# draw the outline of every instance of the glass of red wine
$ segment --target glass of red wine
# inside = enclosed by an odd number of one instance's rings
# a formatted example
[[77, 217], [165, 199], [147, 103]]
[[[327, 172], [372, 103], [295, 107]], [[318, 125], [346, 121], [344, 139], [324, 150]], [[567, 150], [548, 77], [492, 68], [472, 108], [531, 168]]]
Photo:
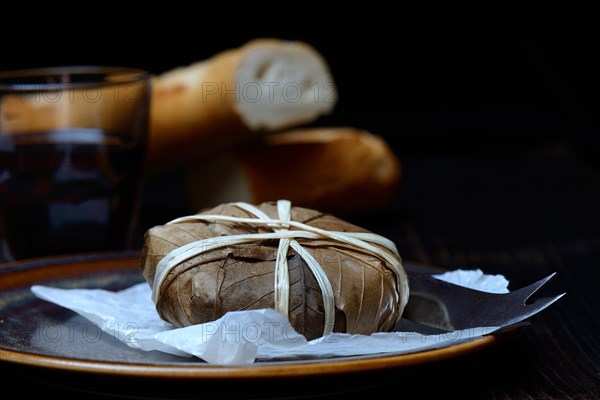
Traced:
[[114, 67], [78, 66], [0, 72], [0, 246], [0, 262], [65, 254], [125, 250], [132, 246], [137, 226], [148, 128], [151, 81], [149, 73], [137, 69]]

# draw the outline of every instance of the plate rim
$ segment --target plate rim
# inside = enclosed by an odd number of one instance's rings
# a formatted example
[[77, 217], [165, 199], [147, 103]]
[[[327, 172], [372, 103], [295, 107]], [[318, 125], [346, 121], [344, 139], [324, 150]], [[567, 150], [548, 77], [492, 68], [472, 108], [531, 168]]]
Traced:
[[[0, 347], [0, 361], [15, 364], [64, 371], [126, 377], [192, 379], [259, 379], [324, 376], [358, 372], [370, 372], [386, 369], [407, 367], [440, 361], [464, 355], [489, 347], [507, 338], [517, 328], [509, 328], [462, 343], [442, 348], [426, 350], [407, 354], [381, 354], [323, 359], [313, 359], [286, 361], [267, 361], [244, 365], [220, 365], [204, 363], [197, 365], [121, 363], [117, 362], [61, 357], [19, 351]], [[0, 274], [22, 272], [27, 269], [48, 266], [63, 266], [77, 262], [101, 263], [106, 262], [113, 263], [121, 261], [130, 263], [140, 255], [136, 250], [116, 253], [95, 253], [34, 259], [0, 264]], [[417, 265], [421, 264], [405, 261], [403, 262]]]
[[143, 364], [71, 359], [0, 349], [0, 360], [17, 364], [73, 372], [79, 372], [115, 376], [151, 378], [204, 379], [232, 379], [296, 377], [309, 377], [329, 375], [337, 375], [358, 372], [371, 372], [387, 369], [414, 366], [435, 361], [440, 361], [469, 354], [488, 347], [505, 339], [512, 329], [504, 332], [487, 335], [471, 341], [444, 348], [399, 355], [374, 355], [369, 357], [333, 360], [303, 360], [291, 362], [263, 362], [246, 365], [223, 365], [205, 364], [190, 366], [177, 365]]

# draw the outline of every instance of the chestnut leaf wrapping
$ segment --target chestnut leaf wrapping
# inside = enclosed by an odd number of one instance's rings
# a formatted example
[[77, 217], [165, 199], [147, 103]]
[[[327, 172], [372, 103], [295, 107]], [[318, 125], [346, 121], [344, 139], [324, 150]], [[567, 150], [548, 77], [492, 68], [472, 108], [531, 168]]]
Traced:
[[[279, 240], [259, 240], [252, 242], [211, 249], [175, 265], [161, 280], [155, 302], [160, 317], [178, 327], [214, 321], [229, 311], [275, 308], [275, 269]], [[324, 272], [333, 292], [335, 310], [333, 331], [363, 334], [391, 330], [401, 315], [408, 298], [408, 282], [395, 246], [383, 238], [390, 245], [372, 244], [376, 251], [324, 236], [315, 238], [295, 238], [299, 245], [311, 255]], [[184, 219], [180, 222], [155, 227], [146, 232], [141, 265], [146, 280], [154, 286], [157, 264], [173, 251], [191, 243], [210, 238], [274, 232], [272, 226], [230, 221], [197, 221]], [[291, 247], [287, 253], [287, 266], [289, 273], [289, 299], [288, 318], [293, 328], [309, 340], [322, 336], [325, 324], [325, 311], [322, 291], [313, 273], [303, 258]], [[291, 207], [291, 220], [325, 231], [367, 234], [366, 230], [330, 215], [306, 208]], [[256, 219], [255, 215], [233, 203], [221, 205], [198, 214], [198, 218], [212, 215]], [[278, 220], [277, 204], [264, 202], [257, 208], [273, 219]]]

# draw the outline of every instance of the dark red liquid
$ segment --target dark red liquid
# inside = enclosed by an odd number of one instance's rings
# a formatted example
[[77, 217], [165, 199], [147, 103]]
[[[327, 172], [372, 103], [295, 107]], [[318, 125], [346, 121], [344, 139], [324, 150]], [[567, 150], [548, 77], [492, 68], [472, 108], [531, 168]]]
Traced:
[[137, 217], [144, 148], [142, 144], [124, 144], [117, 135], [94, 130], [62, 130], [0, 138], [0, 219], [12, 256], [17, 259], [72, 253], [124, 249], [130, 246]]

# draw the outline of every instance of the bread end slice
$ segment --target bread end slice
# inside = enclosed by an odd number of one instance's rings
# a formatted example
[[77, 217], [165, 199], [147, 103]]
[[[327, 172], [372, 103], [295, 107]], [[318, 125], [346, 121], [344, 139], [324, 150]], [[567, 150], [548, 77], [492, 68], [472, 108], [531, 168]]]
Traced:
[[311, 121], [322, 115], [328, 114], [333, 110], [337, 97], [336, 88], [326, 62], [316, 50], [306, 43], [295, 41], [284, 41], [272, 39], [257, 39], [243, 46], [243, 55], [235, 71], [235, 79], [239, 96], [234, 106], [240, 117], [250, 129], [272, 131], [289, 128]]

